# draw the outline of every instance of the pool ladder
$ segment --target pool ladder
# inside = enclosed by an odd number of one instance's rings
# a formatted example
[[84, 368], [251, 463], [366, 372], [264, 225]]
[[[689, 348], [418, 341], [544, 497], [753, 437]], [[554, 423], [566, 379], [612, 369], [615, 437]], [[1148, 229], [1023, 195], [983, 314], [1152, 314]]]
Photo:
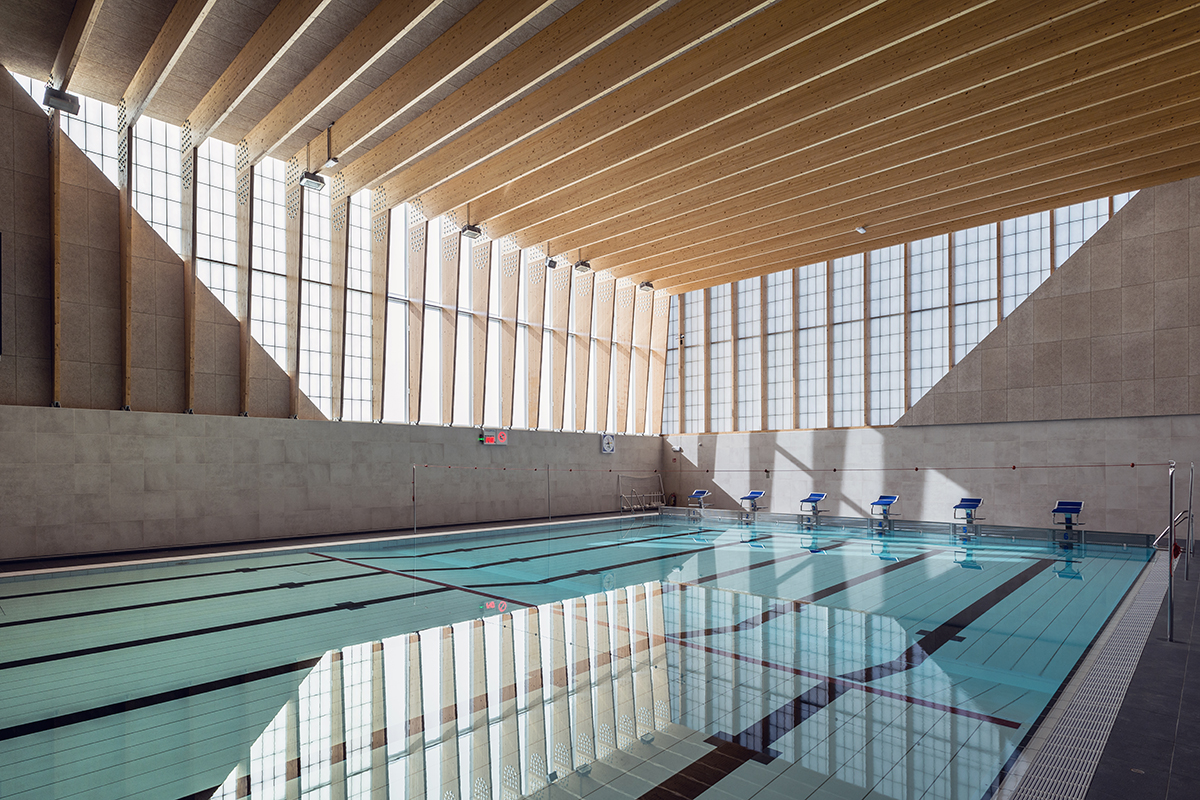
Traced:
[[1185, 580], [1190, 580], [1190, 562], [1194, 541], [1194, 517], [1193, 513], [1194, 481], [1194, 462], [1190, 463], [1188, 507], [1175, 515], [1175, 480], [1176, 462], [1171, 460], [1168, 467], [1169, 485], [1169, 525], [1155, 540], [1154, 547], [1169, 533], [1168, 552], [1167, 624], [1168, 642], [1174, 642], [1174, 604], [1173, 599], [1175, 550], [1177, 546], [1176, 539], [1176, 528], [1185, 517], [1188, 521], [1187, 545], [1181, 551], [1184, 560]]

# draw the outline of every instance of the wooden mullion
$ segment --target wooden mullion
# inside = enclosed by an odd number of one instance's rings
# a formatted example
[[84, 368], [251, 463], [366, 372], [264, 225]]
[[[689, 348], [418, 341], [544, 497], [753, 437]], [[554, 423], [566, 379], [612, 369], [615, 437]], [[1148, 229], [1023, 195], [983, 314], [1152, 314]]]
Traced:
[[[544, 322], [545, 308], [550, 273], [546, 266], [546, 255], [541, 255], [526, 261], [526, 274], [528, 333], [527, 339], [528, 391], [527, 401], [528, 407], [527, 425], [531, 430], [540, 427], [542, 410], [540, 405], [543, 341], [546, 334]], [[545, 413], [549, 419], [550, 409], [544, 409]]]
[[588, 390], [588, 382], [594, 300], [595, 272], [587, 272], [576, 276], [574, 294], [576, 305], [574, 332], [575, 339], [574, 420], [574, 430], [585, 431]]
[[126, 124], [118, 134], [120, 138], [118, 146], [124, 150], [121, 158], [118, 189], [119, 203], [119, 267], [121, 323], [121, 408], [128, 411], [131, 407], [132, 391], [132, 351], [133, 257], [132, 224], [134, 211], [132, 205], [132, 178], [134, 137], [132, 124]]
[[955, 234], [951, 233], [947, 235], [947, 267], [948, 271], [947, 282], [947, 317], [948, 367], [952, 368], [955, 364], [955, 321], [956, 317], [955, 308]]
[[834, 342], [833, 332], [834, 324], [833, 281], [834, 263], [831, 259], [825, 263], [826, 282], [826, 382], [827, 429], [834, 427], [834, 360], [833, 356]]
[[420, 419], [420, 406], [422, 386], [422, 363], [425, 314], [425, 293], [427, 261], [426, 255], [430, 224], [426, 217], [410, 208], [410, 218], [405, 232], [408, 264], [407, 275], [408, 313], [407, 317], [408, 349], [408, 421], [415, 423]]
[[594, 289], [596, 300], [594, 326], [596, 342], [596, 385], [595, 389], [597, 430], [608, 431], [608, 410], [612, 389], [610, 383], [612, 360], [616, 279], [611, 273], [606, 272], [597, 274]]
[[[613, 316], [613, 331], [615, 367], [615, 427], [617, 433], [625, 433], [628, 423], [628, 405], [629, 401], [632, 331], [637, 287], [627, 278], [615, 281]], [[678, 392], [674, 402], [678, 405]]]
[[634, 310], [633, 363], [633, 390], [635, 409], [635, 428], [632, 433], [649, 433], [646, 414], [649, 386], [649, 352], [652, 317], [654, 309], [654, 297], [652, 292], [638, 290]]
[[452, 424], [453, 420], [456, 366], [458, 284], [460, 277], [460, 259], [461, 233], [456, 223], [457, 215], [451, 213], [442, 218], [439, 242], [439, 259], [441, 274], [441, 310], [440, 314], [441, 334], [441, 424], [446, 425]]
[[184, 411], [192, 414], [196, 401], [196, 283], [197, 279], [195, 266], [196, 206], [197, 183], [195, 179], [197, 154], [197, 148], [191, 147], [181, 152], [181, 256], [183, 264], [184, 365]]
[[565, 422], [565, 390], [567, 345], [572, 283], [571, 278], [573, 270], [565, 262], [565, 258], [557, 258], [559, 265], [548, 277], [552, 294], [551, 323], [550, 327], [551, 343], [551, 427], [555, 430], [563, 430]]
[[791, 390], [793, 395], [793, 418], [792, 429], [800, 429], [800, 396], [799, 392], [800, 340], [799, 330], [800, 302], [799, 293], [800, 289], [799, 268], [791, 268], [792, 292], [792, 322], [791, 327], [793, 362], [792, 368]]
[[995, 232], [994, 239], [994, 249], [996, 276], [996, 312], [997, 326], [1003, 319], [1003, 246], [1002, 242], [1003, 234], [1003, 223], [993, 223]]
[[501, 424], [505, 427], [512, 427], [515, 380], [517, 333], [517, 313], [520, 285], [520, 267], [522, 252], [509, 237], [499, 243], [500, 316], [501, 320], [500, 361]]
[[759, 306], [760, 326], [759, 330], [760, 354], [759, 387], [760, 402], [759, 415], [760, 419], [758, 429], [766, 431], [769, 427], [768, 402], [768, 393], [767, 389], [768, 379], [767, 328], [768, 296], [768, 290], [767, 275], [759, 277]]
[[49, 177], [52, 257], [52, 317], [53, 323], [51, 404], [59, 406], [63, 395], [62, 376], [62, 310], [61, 305], [62, 283], [62, 240], [61, 155], [63, 130], [61, 126], [60, 111], [54, 109], [50, 114], [50, 173]]
[[669, 319], [670, 295], [663, 290], [655, 292], [649, 351], [649, 378], [648, 382], [649, 408], [649, 419], [646, 432], [652, 434], [662, 433], [662, 403], [653, 400], [663, 396], [665, 377], [665, 354], [667, 342]]
[[496, 244], [490, 240], [473, 241], [470, 263], [472, 278], [472, 424], [479, 427], [484, 424], [485, 395], [488, 382], [486, 357], [489, 331], [488, 303], [490, 295], [491, 261]]
[[302, 171], [297, 159], [291, 159], [285, 171], [286, 213], [285, 226], [285, 257], [287, 324], [287, 358], [290, 387], [289, 396], [289, 412], [291, 417], [297, 417], [300, 409], [300, 316], [303, 236], [303, 216], [305, 212], [305, 192], [298, 182]]
[[1049, 237], [1050, 269], [1051, 275], [1058, 268], [1056, 246], [1056, 209], [1052, 207], [1048, 211], [1049, 217]]

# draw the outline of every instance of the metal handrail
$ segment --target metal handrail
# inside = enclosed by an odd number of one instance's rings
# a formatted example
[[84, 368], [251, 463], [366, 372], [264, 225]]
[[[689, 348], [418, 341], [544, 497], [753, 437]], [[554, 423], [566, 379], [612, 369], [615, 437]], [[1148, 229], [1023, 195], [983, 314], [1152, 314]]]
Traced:
[[[1173, 525], [1177, 527], [1188, 515], [1188, 509], [1182, 509], [1176, 517], [1175, 517]], [[1162, 539], [1170, 532], [1171, 526], [1168, 526], [1157, 536], [1152, 545], [1152, 547], [1157, 547]]]

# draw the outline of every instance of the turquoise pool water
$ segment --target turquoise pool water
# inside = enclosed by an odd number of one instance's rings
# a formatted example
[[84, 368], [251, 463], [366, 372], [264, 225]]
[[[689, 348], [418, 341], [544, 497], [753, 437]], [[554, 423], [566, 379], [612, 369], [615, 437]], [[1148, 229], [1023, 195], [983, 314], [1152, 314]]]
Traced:
[[950, 536], [671, 522], [645, 517], [138, 565], [7, 578], [0, 584], [0, 798], [511, 798], [539, 793], [546, 797], [987, 798], [1014, 754], [1151, 556], [1146, 549], [954, 538]]

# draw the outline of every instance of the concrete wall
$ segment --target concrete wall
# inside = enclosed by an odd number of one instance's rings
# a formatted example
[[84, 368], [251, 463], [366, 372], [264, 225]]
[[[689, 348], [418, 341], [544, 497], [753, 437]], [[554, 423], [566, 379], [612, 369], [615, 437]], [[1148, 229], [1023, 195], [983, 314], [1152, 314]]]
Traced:
[[1192, 179], [1142, 190], [897, 422], [899, 426], [1006, 421], [1132, 417], [1200, 413], [1200, 179]]
[[52, 341], [49, 149], [47, 116], [37, 108], [4, 70], [0, 69], [0, 404], [48, 405], [51, 400], [51, 373]]
[[[797, 513], [799, 500], [813, 490], [830, 493], [825, 505], [836, 515], [869, 516], [869, 503], [883, 493], [899, 494], [904, 518], [951, 521], [952, 507], [963, 496], [984, 496], [983, 514], [991, 524], [1049, 527], [1049, 510], [1057, 499], [1085, 500], [1084, 525], [1090, 529], [1157, 534], [1168, 520], [1167, 459], [1177, 459], [1177, 510], [1186, 504], [1188, 463], [1200, 459], [1200, 416], [925, 426], [892, 428], [673, 436], [663, 441], [664, 483], [680, 497], [698, 487], [713, 490], [717, 507], [737, 508], [737, 499], [751, 489], [765, 489], [771, 511]], [[680, 454], [670, 450], [675, 444], [684, 448]]]
[[661, 460], [658, 437], [619, 436], [616, 455], [601, 455], [598, 434], [512, 431], [508, 447], [480, 446], [476, 429], [74, 409], [0, 406], [0, 559], [101, 552], [412, 527], [413, 467], [416, 463], [417, 524], [423, 526], [547, 516], [547, 466], [549, 462], [551, 513], [558, 516], [617, 511], [617, 473], [658, 469]]

